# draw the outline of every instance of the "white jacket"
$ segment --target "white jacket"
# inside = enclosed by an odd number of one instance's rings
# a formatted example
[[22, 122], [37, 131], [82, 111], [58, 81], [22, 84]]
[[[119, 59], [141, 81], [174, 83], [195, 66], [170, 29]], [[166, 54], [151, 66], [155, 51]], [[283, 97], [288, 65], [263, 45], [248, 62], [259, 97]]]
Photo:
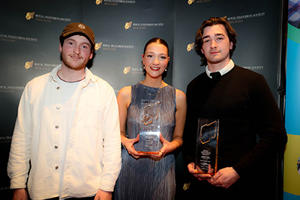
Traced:
[[[76, 90], [72, 91], [72, 94], [68, 100], [69, 107], [65, 106], [67, 102], [62, 102], [61, 95], [65, 92], [61, 86], [57, 73], [60, 66], [58, 66], [49, 73], [33, 79], [26, 85], [21, 98], [18, 111], [18, 115], [13, 135], [8, 165], [8, 174], [11, 179], [11, 188], [26, 188], [27, 179], [29, 180], [27, 185], [31, 199], [43, 199], [58, 196], [62, 198], [67, 197], [83, 197], [95, 195], [98, 189], [106, 191], [113, 191], [114, 185], [119, 173], [121, 165], [120, 144], [120, 133], [118, 109], [114, 91], [109, 84], [86, 69], [86, 78], [80, 82]], [[66, 125], [65, 121], [69, 122], [69, 129]], [[70, 118], [64, 119], [66, 113]]]

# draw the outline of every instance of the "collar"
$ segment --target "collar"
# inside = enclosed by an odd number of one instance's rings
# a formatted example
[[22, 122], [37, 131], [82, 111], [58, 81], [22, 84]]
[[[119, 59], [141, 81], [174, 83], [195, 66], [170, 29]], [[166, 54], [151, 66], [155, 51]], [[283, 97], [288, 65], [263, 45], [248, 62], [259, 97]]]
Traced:
[[[234, 64], [235, 65], [233, 61], [230, 59], [229, 63], [219, 71], [222, 77], [224, 75], [234, 68]], [[207, 68], [205, 68], [207, 76], [212, 79], [211, 75], [209, 74], [212, 73], [208, 70], [208, 66], [205, 67]]]
[[[96, 82], [96, 78], [88, 68], [85, 68], [85, 80], [84, 78], [81, 84], [81, 85], [83, 88], [87, 86], [90, 82]], [[57, 83], [59, 80], [59, 78], [57, 74], [58, 70], [61, 68], [61, 65], [59, 65], [53, 69], [50, 73], [50, 76], [52, 80], [53, 81]]]

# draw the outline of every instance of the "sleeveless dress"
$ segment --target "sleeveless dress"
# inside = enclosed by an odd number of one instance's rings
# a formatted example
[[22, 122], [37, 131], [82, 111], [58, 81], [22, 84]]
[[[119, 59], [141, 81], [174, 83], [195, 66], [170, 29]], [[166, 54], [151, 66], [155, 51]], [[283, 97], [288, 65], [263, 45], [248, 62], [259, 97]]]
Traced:
[[[175, 179], [175, 156], [171, 153], [167, 155], [159, 161], [155, 161], [149, 158], [142, 158], [136, 159], [129, 155], [125, 148], [122, 148], [122, 166], [120, 174], [116, 184], [114, 195], [114, 200], [171, 200], [175, 198], [175, 192], [176, 188]], [[162, 88], [152, 88], [139, 83], [131, 87], [131, 103], [128, 108], [126, 133], [128, 138], [135, 138], [139, 132], [139, 126], [138, 122], [142, 101], [146, 99], [151, 100], [159, 99], [161, 102], [160, 122], [162, 136], [167, 140], [171, 141], [173, 137], [173, 133], [175, 124], [176, 98], [175, 88], [168, 85]]]

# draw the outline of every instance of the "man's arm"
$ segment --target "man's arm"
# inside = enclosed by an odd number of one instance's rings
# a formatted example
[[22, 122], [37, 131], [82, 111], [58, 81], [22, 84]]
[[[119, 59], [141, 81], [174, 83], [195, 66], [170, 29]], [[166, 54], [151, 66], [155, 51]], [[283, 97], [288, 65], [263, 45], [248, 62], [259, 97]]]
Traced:
[[104, 150], [102, 162], [103, 168], [101, 180], [99, 188], [104, 191], [111, 192], [113, 191], [115, 183], [118, 177], [121, 167], [121, 148], [120, 129], [119, 118], [118, 107], [114, 91], [110, 86], [106, 91], [105, 98], [107, 103], [104, 107], [102, 119], [103, 119], [103, 130]]
[[283, 153], [285, 145], [287, 141], [287, 136], [281, 114], [278, 108], [278, 106], [269, 87], [263, 76], [258, 74], [252, 82], [250, 86], [250, 98], [252, 114], [251, 117], [256, 130], [254, 134], [258, 137], [258, 141], [255, 147], [247, 154], [243, 156], [239, 162], [235, 165], [233, 167], [237, 173], [241, 176], [243, 176], [243, 174], [247, 174], [255, 168], [260, 168], [261, 163], [264, 162], [279, 153]]
[[26, 184], [28, 176], [29, 168], [30, 168], [29, 164], [31, 147], [31, 129], [32, 131], [31, 124], [31, 114], [29, 102], [29, 91], [28, 86], [26, 86], [22, 95], [19, 105], [18, 110], [18, 114], [12, 138], [11, 146], [8, 163], [7, 169], [8, 175], [11, 180], [11, 186], [10, 184], [11, 189], [15, 189], [26, 188]]

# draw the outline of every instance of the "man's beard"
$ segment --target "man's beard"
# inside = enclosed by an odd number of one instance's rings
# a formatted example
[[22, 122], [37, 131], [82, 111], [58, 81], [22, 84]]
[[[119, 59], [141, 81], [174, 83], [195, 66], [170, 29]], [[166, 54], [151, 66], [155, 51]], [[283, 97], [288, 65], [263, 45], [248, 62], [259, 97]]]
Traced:
[[[65, 58], [61, 52], [60, 58], [61, 56], [61, 60], [66, 67], [73, 70], [78, 70], [78, 71], [83, 69], [85, 68], [87, 63], [88, 63], [88, 61], [84, 62], [80, 65], [78, 65], [74, 66], [71, 62], [67, 61], [69, 60]], [[70, 55], [68, 55], [65, 56], [68, 57], [71, 59], [73, 59], [68, 56]]]

